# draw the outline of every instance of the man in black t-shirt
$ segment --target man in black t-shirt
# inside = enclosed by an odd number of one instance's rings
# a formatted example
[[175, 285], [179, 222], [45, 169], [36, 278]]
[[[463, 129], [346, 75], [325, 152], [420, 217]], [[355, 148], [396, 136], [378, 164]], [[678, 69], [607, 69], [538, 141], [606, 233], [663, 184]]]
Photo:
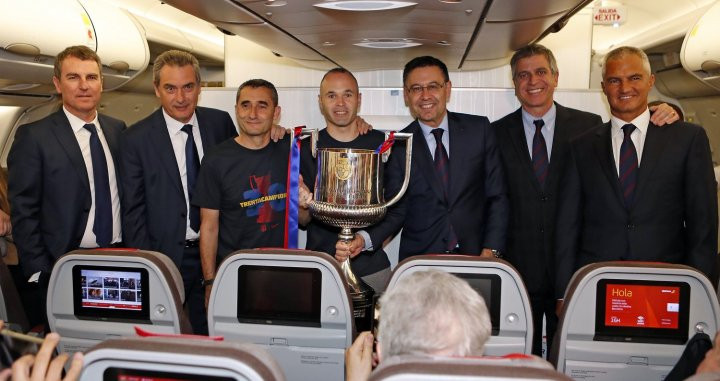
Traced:
[[[287, 136], [277, 142], [270, 141], [272, 124], [279, 119], [280, 111], [276, 89], [269, 81], [254, 79], [241, 84], [236, 97], [236, 117], [240, 132], [239, 136], [221, 143], [204, 158], [193, 197], [192, 204], [201, 208], [200, 251], [203, 274], [206, 283], [214, 279], [217, 263], [232, 252], [241, 249], [264, 247], [282, 247], [284, 243], [285, 212], [288, 158], [291, 138]], [[299, 219], [305, 224], [309, 218], [307, 209], [301, 209]], [[211, 288], [206, 286], [206, 305]]]
[[[326, 128], [319, 132], [317, 148], [350, 148], [376, 150], [386, 138], [384, 133], [372, 130], [363, 135], [359, 135], [357, 114], [361, 103], [361, 96], [356, 78], [348, 70], [336, 68], [327, 72], [321, 82], [318, 99], [320, 109], [326, 121]], [[390, 263], [386, 253], [381, 248], [373, 251], [364, 251], [351, 258], [353, 272], [379, 293], [384, 290], [390, 275]], [[347, 256], [337, 255], [335, 249], [340, 229], [326, 225], [313, 219], [307, 226], [307, 240], [306, 249], [324, 252], [334, 255], [339, 262], [347, 260]], [[301, 172], [306, 186], [313, 191], [317, 171], [316, 162], [312, 157], [308, 144], [302, 144]]]

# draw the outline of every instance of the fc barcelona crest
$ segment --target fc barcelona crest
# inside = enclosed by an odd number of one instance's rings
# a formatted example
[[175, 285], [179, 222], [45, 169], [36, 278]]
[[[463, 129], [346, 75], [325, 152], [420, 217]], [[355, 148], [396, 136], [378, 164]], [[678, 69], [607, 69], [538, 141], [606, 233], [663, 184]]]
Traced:
[[351, 167], [350, 163], [349, 158], [345, 157], [341, 157], [337, 159], [335, 168], [336, 176], [339, 180], [345, 181], [350, 177], [351, 171]]

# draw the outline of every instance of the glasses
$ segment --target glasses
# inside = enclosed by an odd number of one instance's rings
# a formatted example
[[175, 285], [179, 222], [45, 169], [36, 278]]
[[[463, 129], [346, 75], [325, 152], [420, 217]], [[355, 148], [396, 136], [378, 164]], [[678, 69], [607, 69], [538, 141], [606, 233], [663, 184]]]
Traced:
[[441, 84], [439, 83], [433, 82], [424, 86], [418, 85], [414, 85], [406, 89], [413, 95], [418, 95], [422, 94], [425, 89], [431, 94], [436, 94], [440, 92], [440, 90], [444, 88], [445, 83]]

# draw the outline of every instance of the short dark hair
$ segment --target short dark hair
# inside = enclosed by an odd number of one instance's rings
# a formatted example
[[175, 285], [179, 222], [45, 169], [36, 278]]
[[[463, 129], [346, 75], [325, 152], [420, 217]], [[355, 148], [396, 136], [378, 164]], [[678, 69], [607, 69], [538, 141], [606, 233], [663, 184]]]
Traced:
[[517, 63], [522, 59], [537, 55], [541, 55], [545, 57], [549, 64], [552, 74], [557, 74], [558, 72], [557, 62], [551, 50], [540, 44], [530, 44], [516, 51], [513, 55], [510, 61], [511, 70], [513, 79], [514, 79], [516, 75]]
[[407, 63], [404, 68], [403, 73], [403, 84], [405, 86], [408, 75], [414, 70], [418, 68], [425, 67], [435, 66], [441, 69], [444, 77], [445, 82], [449, 82], [449, 75], [447, 67], [442, 61], [434, 57], [430, 56], [423, 56], [414, 58]]
[[336, 67], [327, 71], [324, 75], [321, 80], [321, 85], [328, 75], [336, 73], [349, 75], [353, 80], [355, 83], [356, 87], [359, 87], [358, 82], [355, 76], [348, 70], [344, 68], [340, 67]]
[[92, 60], [97, 63], [99, 71], [102, 72], [102, 66], [100, 58], [96, 53], [96, 52], [84, 45], [74, 45], [66, 48], [57, 55], [54, 64], [54, 76], [59, 79], [61, 79], [61, 67], [64, 60], [69, 57], [74, 57], [81, 60]]
[[271, 92], [271, 98], [275, 106], [278, 106], [279, 97], [276, 89], [274, 85], [270, 82], [266, 80], [262, 79], [250, 79], [241, 84], [236, 94], [236, 104], [239, 99], [240, 94], [242, 89], [247, 87], [254, 88], [259, 88], [263, 87], [269, 89]]

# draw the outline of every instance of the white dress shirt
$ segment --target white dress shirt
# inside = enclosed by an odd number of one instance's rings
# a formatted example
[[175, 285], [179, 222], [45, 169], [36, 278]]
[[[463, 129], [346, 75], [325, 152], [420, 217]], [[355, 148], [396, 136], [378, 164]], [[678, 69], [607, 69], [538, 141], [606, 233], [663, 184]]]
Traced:
[[188, 123], [182, 123], [172, 118], [163, 108], [163, 114], [171, 141], [179, 172], [186, 201], [186, 240], [195, 240], [199, 238], [199, 234], [190, 227], [190, 205], [188, 193], [187, 178], [187, 172], [185, 150], [188, 134], [182, 131], [182, 127], [186, 124], [191, 124], [193, 127], [193, 136], [199, 160], [202, 161], [204, 153], [198, 121], [195, 112]]
[[624, 139], [624, 133], [622, 129], [624, 125], [629, 123], [635, 125], [635, 129], [630, 136], [636, 149], [638, 160], [638, 168], [640, 168], [643, 149], [646, 136], [650, 120], [650, 114], [647, 108], [645, 112], [629, 122], [624, 121], [614, 116], [611, 116], [611, 137], [613, 153], [613, 157], [615, 161], [617, 171], [619, 176], [620, 147]]
[[548, 158], [548, 162], [550, 162], [552, 152], [556, 115], [556, 107], [554, 102], [550, 109], [541, 117], [535, 117], [522, 108], [521, 107], [521, 112], [526, 142], [530, 158], [532, 160], [533, 141], [536, 129], [534, 122], [536, 120], [543, 120], [544, 124], [541, 129], [541, 133], [545, 139]]
[[[87, 171], [89, 183], [91, 199], [91, 205], [85, 229], [80, 245], [83, 248], [94, 248], [98, 247], [97, 241], [93, 230], [95, 211], [95, 199], [94, 176], [90, 145], [91, 132], [84, 128], [86, 122], [72, 114], [63, 106], [63, 110], [70, 124], [80, 148]], [[90, 124], [94, 124], [106, 158], [109, 180], [113, 222], [112, 239], [111, 243], [117, 243], [122, 241], [121, 224], [121, 212], [117, 181], [114, 162], [96, 112], [95, 118]]]

